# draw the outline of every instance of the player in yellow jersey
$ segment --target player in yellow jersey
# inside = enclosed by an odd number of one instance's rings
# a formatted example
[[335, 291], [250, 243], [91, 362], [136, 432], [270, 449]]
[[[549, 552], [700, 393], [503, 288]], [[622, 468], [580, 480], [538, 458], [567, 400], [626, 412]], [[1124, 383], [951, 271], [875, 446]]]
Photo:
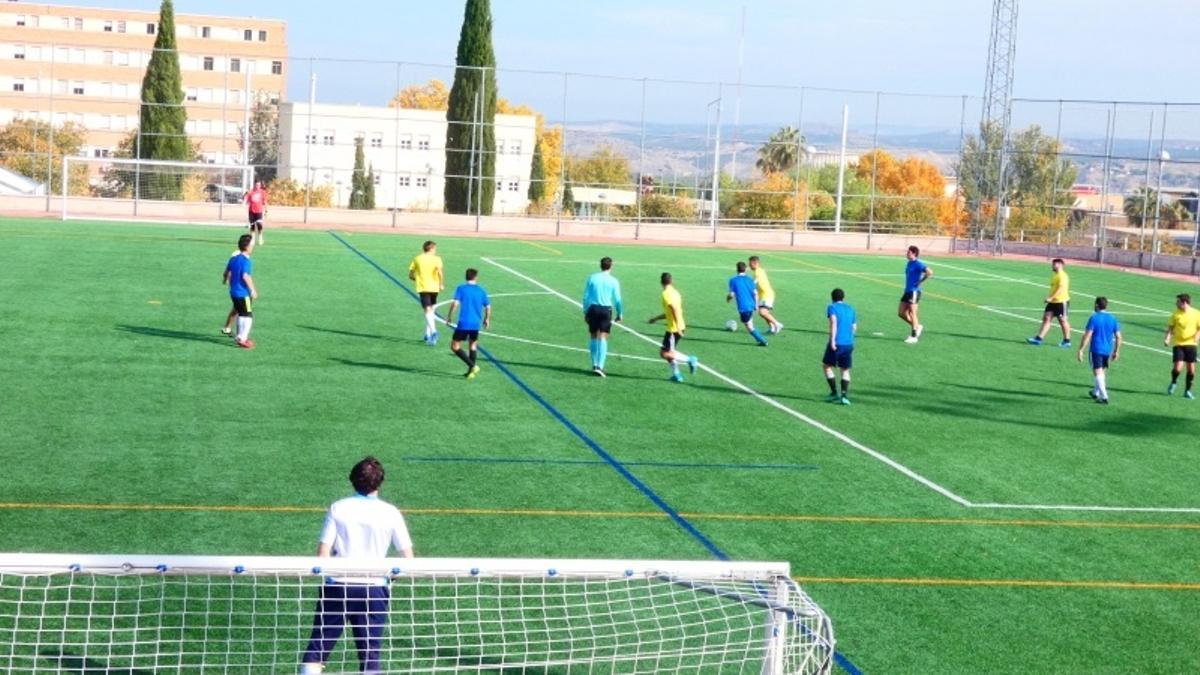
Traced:
[[678, 343], [682, 340], [686, 327], [683, 310], [682, 296], [672, 284], [672, 274], [664, 272], [660, 278], [663, 289], [662, 296], [663, 314], [651, 317], [648, 323], [654, 323], [659, 320], [665, 320], [666, 328], [660, 352], [661, 357], [670, 365], [672, 372], [671, 380], [681, 383], [685, 380], [679, 370], [679, 361], [685, 361], [688, 365], [690, 373], [695, 374], [698, 363], [697, 357], [683, 354], [677, 350]]
[[412, 259], [409, 268], [409, 279], [414, 281], [424, 313], [426, 325], [424, 335], [425, 343], [436, 346], [438, 337], [435, 311], [439, 292], [444, 290], [444, 273], [442, 259], [436, 255], [438, 245], [433, 241], [426, 241], [423, 245], [423, 252]]
[[748, 260], [756, 286], [759, 299], [758, 313], [768, 324], [768, 334], [777, 334], [784, 328], [783, 324], [776, 320], [773, 314], [775, 299], [775, 293], [767, 275], [767, 271], [762, 266], [758, 256], [751, 256]]
[[1049, 330], [1053, 319], [1057, 318], [1062, 330], [1063, 336], [1060, 347], [1067, 348], [1071, 347], [1071, 329], [1069, 321], [1070, 282], [1069, 277], [1064, 268], [1065, 264], [1061, 258], [1057, 258], [1052, 261], [1053, 274], [1051, 278], [1049, 295], [1045, 300], [1045, 306], [1041, 328], [1036, 336], [1026, 339], [1031, 345], [1041, 345], [1046, 334]]
[[1190, 295], [1185, 293], [1177, 296], [1176, 303], [1176, 310], [1170, 317], [1163, 345], [1171, 346], [1173, 362], [1172, 379], [1167, 391], [1168, 395], [1172, 395], [1176, 389], [1178, 377], [1186, 363], [1187, 366], [1186, 386], [1184, 397], [1193, 400], [1192, 386], [1195, 378], [1198, 338], [1200, 334], [1200, 312], [1190, 305]]

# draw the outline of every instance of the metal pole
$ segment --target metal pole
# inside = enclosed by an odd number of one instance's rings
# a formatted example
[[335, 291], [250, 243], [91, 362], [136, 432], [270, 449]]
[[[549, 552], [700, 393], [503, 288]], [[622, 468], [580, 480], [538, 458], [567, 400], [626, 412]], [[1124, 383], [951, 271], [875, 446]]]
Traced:
[[[963, 176], [956, 171], [956, 187], [954, 216], [955, 220], [952, 227], [951, 248], [952, 253], [957, 253], [957, 235], [962, 219], [961, 205], [963, 201]], [[965, 125], [967, 101], [967, 95], [962, 95], [961, 100], [960, 125], [960, 136], [958, 156], [960, 161], [958, 165], [961, 169], [963, 152], [965, 141]]]
[[51, 199], [53, 191], [53, 181], [52, 176], [55, 124], [54, 120], [55, 80], [56, 46], [52, 43], [50, 47], [51, 56], [50, 65], [50, 84], [47, 156], [46, 160], [47, 168], [46, 191], [46, 211], [49, 212], [51, 207]]
[[848, 104], [844, 104], [843, 112], [841, 142], [835, 215], [835, 233], [840, 233], [841, 229], [843, 203], [844, 181], [846, 165], [846, 156], [848, 125]]
[[313, 117], [316, 95], [317, 78], [314, 69], [314, 61], [310, 57], [310, 87], [307, 120], [305, 175], [305, 198], [302, 222], [307, 223], [311, 199], [311, 193], [313, 177], [311, 163], [312, 147], [314, 142]]
[[720, 144], [720, 139], [722, 108], [722, 85], [718, 84], [717, 113], [714, 141], [714, 161], [712, 177], [712, 190], [710, 210], [710, 224], [712, 231], [712, 242], [717, 242], [717, 227], [719, 203]]
[[[1058, 157], [1062, 147], [1061, 140], [1063, 105], [1062, 99], [1058, 103], [1055, 137], [1055, 172], [1053, 182], [1050, 188], [1051, 200], [1050, 206], [1052, 217], [1051, 223], [1053, 224], [1057, 221], [1058, 213], [1057, 199], [1058, 195], [1058, 181], [1061, 175], [1062, 160]], [[1048, 231], [1047, 236], [1047, 253], [1049, 258], [1051, 238]], [[1058, 234], [1061, 236], [1061, 229]]]
[[[222, 164], [220, 175], [220, 187], [218, 191], [218, 220], [223, 222], [223, 215], [225, 199], [225, 188], [228, 181], [225, 166], [227, 162], [228, 152], [227, 144], [228, 138], [227, 130], [228, 126], [229, 73], [229, 68], [225, 67], [223, 75], [222, 120], [221, 148]], [[225, 61], [229, 63], [229, 57], [226, 53]]]
[[873, 228], [875, 213], [875, 201], [876, 199], [879, 153], [878, 141], [881, 93], [877, 91], [876, 98], [872, 153], [874, 160], [872, 164], [872, 178], [869, 213], [867, 240], [867, 250], [870, 250], [873, 232]]
[[480, 231], [481, 227], [482, 204], [484, 200], [484, 166], [486, 162], [486, 156], [489, 150], [484, 143], [486, 121], [485, 116], [486, 94], [487, 86], [486, 81], [488, 71], [486, 67], [480, 67], [480, 73], [481, 85], [480, 90], [478, 123], [479, 121], [479, 148], [480, 152], [478, 173], [479, 179], [479, 196], [476, 211], [476, 232]]
[[1147, 142], [1146, 168], [1143, 192], [1143, 204], [1139, 234], [1139, 269], [1145, 252], [1145, 229], [1147, 216], [1149, 197], [1149, 189], [1152, 166], [1153, 136], [1155, 119], [1155, 112], [1151, 111], [1150, 121]]
[[737, 174], [737, 154], [740, 141], [740, 115], [742, 91], [746, 18], [746, 5], [742, 4], [739, 39], [737, 73], [737, 83], [733, 127], [733, 136], [731, 146], [731, 176], [736, 182]]
[[635, 224], [635, 240], [639, 239], [640, 235], [640, 228], [642, 217], [642, 196], [644, 180], [645, 141], [646, 129], [646, 89], [647, 81], [644, 77], [642, 81], [641, 104], [641, 132], [639, 153], [638, 178], [636, 189], [637, 211], [637, 216]]
[[247, 60], [246, 68], [243, 122], [243, 164], [244, 168], [243, 189], [251, 188], [254, 175], [254, 169], [250, 161], [251, 147], [250, 123], [251, 119], [251, 100], [253, 64]]
[[567, 187], [566, 182], [566, 174], [567, 154], [566, 150], [567, 130], [567, 106], [568, 74], [564, 72], [563, 77], [562, 105], [560, 149], [560, 180], [558, 188], [559, 193], [556, 197], [556, 212], [555, 237], [560, 236], [565, 193]]
[[[474, 203], [475, 192], [474, 188], [475, 174], [476, 152], [478, 110], [480, 99], [480, 93], [477, 89], [473, 103], [472, 112], [471, 135], [471, 147], [468, 174], [468, 198], [467, 203], [468, 209], [467, 213], [470, 214]], [[478, 220], [475, 227], [478, 232]]]
[[1161, 215], [1161, 205], [1162, 201], [1161, 194], [1163, 176], [1164, 162], [1170, 157], [1165, 148], [1165, 140], [1167, 121], [1167, 106], [1164, 102], [1160, 142], [1159, 165], [1156, 195], [1154, 224], [1152, 238], [1149, 271], [1153, 275], [1159, 244], [1157, 237]]
[[[393, 193], [391, 225], [394, 229], [397, 225], [399, 186], [398, 180], [399, 174], [399, 141], [401, 125], [401, 109], [400, 102], [397, 98], [393, 142], [393, 165], [391, 187]], [[401, 89], [402, 77], [402, 62], [398, 62], [396, 69], [396, 90], [398, 94]], [[432, 180], [430, 175], [426, 181]]]
[[1101, 213], [1096, 243], [1098, 248], [1097, 259], [1099, 264], [1103, 265], [1106, 240], [1106, 229], [1108, 217], [1108, 207], [1107, 203], [1112, 155], [1112, 148], [1116, 125], [1116, 104], [1113, 102], [1107, 116], [1105, 155], [1103, 166], [1104, 174], [1102, 185]]
[[[61, 220], [65, 222], [67, 219], [67, 205], [68, 183], [68, 158], [64, 152], [62, 160], [62, 176], [61, 181], [62, 185], [61, 214]], [[47, 193], [52, 191], [48, 185]]]
[[[789, 245], [794, 248], [798, 223], [798, 214], [800, 195], [800, 176], [801, 166], [805, 161], [805, 140], [803, 136], [803, 122], [804, 100], [805, 91], [803, 86], [800, 91], [800, 103], [798, 115], [797, 134], [797, 154], [794, 175], [794, 187], [791, 240]], [[806, 201], [805, 208], [807, 214], [807, 198], [809, 191], [809, 186], [805, 185], [805, 197]]]

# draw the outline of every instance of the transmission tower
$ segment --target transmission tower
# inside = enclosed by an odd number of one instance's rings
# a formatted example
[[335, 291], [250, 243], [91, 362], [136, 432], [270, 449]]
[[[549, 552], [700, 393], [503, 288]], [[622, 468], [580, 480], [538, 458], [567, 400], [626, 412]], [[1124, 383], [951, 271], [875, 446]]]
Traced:
[[996, 205], [995, 222], [995, 244], [997, 251], [1002, 248], [1005, 219], [1005, 177], [1007, 166], [1006, 151], [1011, 122], [1018, 11], [1018, 0], [994, 0], [980, 131], [980, 142], [985, 147], [993, 139], [1000, 144], [996, 151], [997, 172], [995, 181], [986, 181], [989, 194], [982, 195], [983, 199], [992, 201]]

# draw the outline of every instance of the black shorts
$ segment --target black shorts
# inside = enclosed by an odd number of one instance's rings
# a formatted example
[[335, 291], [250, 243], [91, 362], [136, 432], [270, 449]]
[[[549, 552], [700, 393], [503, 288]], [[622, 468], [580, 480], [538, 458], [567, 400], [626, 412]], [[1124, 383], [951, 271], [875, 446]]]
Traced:
[[744, 324], [749, 323], [753, 319], [754, 313], [753, 311], [740, 311], [739, 314], [740, 321]]
[[1110, 355], [1106, 354], [1100, 354], [1093, 352], [1090, 355], [1090, 361], [1093, 370], [1108, 369], [1110, 364]]
[[436, 306], [438, 297], [438, 293], [422, 292], [419, 295], [422, 308], [427, 308]]
[[452, 337], [452, 341], [458, 342], [467, 341], [471, 343], [478, 342], [480, 330], [467, 330], [456, 328], [453, 333]]
[[663, 338], [661, 347], [663, 352], [671, 352], [675, 350], [679, 342], [683, 340], [683, 334], [675, 332], [666, 332]]
[[1061, 318], [1068, 315], [1069, 311], [1069, 302], [1054, 302], [1046, 304], [1044, 313], [1050, 315], [1055, 318]]
[[248, 222], [252, 225], [257, 225], [261, 226], [264, 218], [264, 214], [260, 213], [248, 212]]
[[1172, 348], [1174, 362], [1182, 362], [1192, 364], [1197, 363], [1197, 346], [1192, 345], [1188, 346], [1176, 346]]
[[239, 317], [253, 317], [251, 298], [247, 297], [231, 297], [234, 310]]
[[919, 304], [921, 297], [921, 291], [917, 290], [918, 291], [905, 291], [900, 300], [901, 303], [913, 305]]
[[591, 333], [610, 333], [612, 326], [612, 308], [606, 306], [592, 305], [586, 310], [585, 319]]
[[852, 361], [853, 345], [841, 345], [837, 346], [836, 350], [831, 348], [827, 343], [822, 361], [825, 366], [832, 367], [836, 367], [843, 370], [847, 370], [852, 368]]

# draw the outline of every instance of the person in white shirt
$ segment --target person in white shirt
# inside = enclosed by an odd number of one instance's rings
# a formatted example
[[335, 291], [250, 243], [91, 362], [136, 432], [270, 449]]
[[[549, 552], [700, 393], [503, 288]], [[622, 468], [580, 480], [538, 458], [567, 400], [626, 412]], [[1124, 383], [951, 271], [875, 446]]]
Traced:
[[[329, 508], [320, 534], [317, 552], [318, 557], [385, 558], [393, 545], [401, 557], [413, 558], [413, 546], [403, 517], [396, 507], [379, 499], [379, 489], [384, 480], [384, 468], [377, 458], [368, 456], [354, 466], [348, 477], [357, 494], [334, 502]], [[302, 673], [321, 673], [347, 623], [352, 630], [362, 672], [380, 672], [380, 647], [388, 613], [389, 595], [386, 579], [327, 579], [321, 589], [310, 640], [303, 657]]]

